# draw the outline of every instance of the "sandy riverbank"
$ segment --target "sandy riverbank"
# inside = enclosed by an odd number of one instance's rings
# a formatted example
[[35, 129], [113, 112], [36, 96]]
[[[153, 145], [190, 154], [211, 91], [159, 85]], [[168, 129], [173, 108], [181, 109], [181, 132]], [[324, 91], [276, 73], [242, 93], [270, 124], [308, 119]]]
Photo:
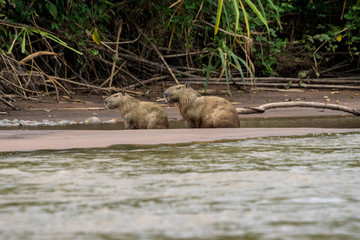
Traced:
[[[59, 96], [59, 100], [54, 96], [38, 96], [27, 100], [23, 99], [17, 99], [13, 104], [21, 109], [13, 111], [0, 103], [0, 112], [4, 113], [0, 115], [0, 119], [14, 119], [33, 120], [40, 121], [46, 119], [53, 121], [68, 120], [83, 121], [89, 117], [96, 116], [105, 121], [116, 118], [121, 122], [121, 117], [117, 110], [113, 110], [105, 109], [104, 102], [105, 95], [75, 95], [71, 98], [66, 96]], [[284, 90], [239, 92], [234, 89], [232, 91], [233, 96], [229, 97], [226, 89], [220, 88], [208, 90], [208, 95], [216, 95], [227, 99], [234, 104], [235, 107], [250, 107], [259, 106], [263, 104], [276, 102], [299, 101], [339, 104], [344, 106], [360, 108], [360, 91], [304, 90], [291, 89], [289, 90]], [[347, 113], [337, 111], [307, 108], [294, 108], [280, 109], [282, 108], [269, 110], [262, 114], [238, 115], [242, 118], [288, 117], [342, 115]], [[163, 106], [168, 115], [171, 120], [175, 120], [182, 119], [176, 106], [167, 104], [163, 101], [159, 100], [163, 94], [163, 89], [158, 86], [149, 89], [146, 95], [136, 94], [132, 95], [143, 101], [149, 101], [156, 102]]]
[[[4, 129], [0, 131], [0, 152], [13, 151], [28, 151], [44, 149], [61, 149], [106, 147], [119, 144], [174, 144], [178, 143], [203, 142], [275, 136], [296, 136], [309, 134], [338, 133], [360, 131], [360, 127], [355, 129], [340, 129], [318, 128], [303, 128], [297, 124], [295, 128], [287, 125], [288, 128], [251, 128], [229, 129], [180, 129], [158, 130], [53, 130], [40, 130], [35, 128], [30, 130], [18, 129]], [[0, 104], [1, 119], [19, 119], [40, 121], [46, 119], [53, 121], [68, 120], [82, 121], [95, 115], [103, 121], [115, 118], [121, 122], [121, 117], [117, 110], [109, 110], [104, 108], [103, 100], [105, 96], [93, 95], [78, 95], [71, 98], [61, 96], [59, 101], [54, 97], [37, 97], [33, 99], [23, 100], [19, 99], [13, 103], [21, 109], [17, 111], [8, 109]], [[237, 107], [246, 107], [257, 106], [271, 102], [294, 101], [309, 101], [339, 104], [351, 107], [360, 108], [360, 93], [356, 91], [337, 91], [325, 90], [321, 91], [309, 90], [269, 91], [263, 91], [241, 92], [233, 91], [233, 98], [228, 97], [223, 89], [213, 89], [209, 94], [220, 96], [228, 99]], [[347, 113], [329, 110], [306, 108], [288, 108], [270, 110], [262, 114], [239, 115], [240, 119], [244, 119], [248, 122], [257, 119], [276, 119], [282, 117], [291, 117], [293, 121], [305, 117], [351, 116]], [[160, 101], [156, 103], [162, 105], [172, 121], [181, 119], [177, 106], [171, 106]], [[138, 96], [139, 99], [146, 101], [155, 101], [163, 93], [161, 88], [150, 89], [147, 96]]]

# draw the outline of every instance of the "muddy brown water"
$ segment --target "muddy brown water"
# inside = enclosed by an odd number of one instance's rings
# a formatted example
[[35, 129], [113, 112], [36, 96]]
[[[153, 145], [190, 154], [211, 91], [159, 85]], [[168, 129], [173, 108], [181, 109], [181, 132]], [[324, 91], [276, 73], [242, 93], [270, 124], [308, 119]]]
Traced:
[[124, 145], [101, 149], [89, 149], [0, 153], [0, 239], [327, 239], [360, 239], [360, 133], [349, 134], [325, 134], [316, 136], [263, 138], [235, 141], [210, 143], [144, 146]]

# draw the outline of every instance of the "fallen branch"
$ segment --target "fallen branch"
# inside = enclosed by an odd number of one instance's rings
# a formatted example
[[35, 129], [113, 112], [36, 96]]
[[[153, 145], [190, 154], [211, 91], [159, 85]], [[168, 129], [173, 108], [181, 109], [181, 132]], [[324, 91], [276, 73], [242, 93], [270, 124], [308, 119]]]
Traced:
[[[118, 54], [119, 44], [116, 44], [115, 54], [114, 57], [111, 73], [109, 83], [109, 87], [112, 87], [113, 78], [115, 74], [114, 75], [116, 64], [117, 59], [116, 61], [117, 57], [118, 59]], [[120, 25], [118, 31], [116, 42], [119, 42], [121, 31], [122, 33], [122, 27], [123, 23], [122, 18], [120, 21]]]
[[165, 60], [163, 56], [155, 45], [151, 41], [140, 29], [137, 25], [135, 25], [138, 31], [146, 40], [149, 43], [159, 56], [162, 61], [167, 69], [171, 76], [178, 85], [179, 83], [171, 68], [169, 66]]
[[[231, 79], [241, 85], [252, 87], [278, 88], [283, 88], [287, 89], [289, 88], [318, 89], [341, 89], [356, 90], [360, 90], [360, 78], [349, 80], [340, 78], [328, 79], [313, 79], [305, 80], [309, 82], [309, 83], [304, 82], [300, 79], [294, 78], [274, 78], [270, 77], [266, 78], [254, 78], [254, 83], [252, 83], [250, 78], [245, 78], [235, 77]], [[192, 84], [205, 85], [206, 77], [188, 77], [186, 78], [182, 77], [177, 79], [181, 82], [188, 82]], [[227, 85], [226, 79], [222, 78], [220, 80], [217, 78], [209, 78], [209, 84], [216, 85]]]
[[[296, 83], [303, 82], [305, 86], [306, 85], [314, 83], [321, 84], [345, 84], [360, 85], [360, 77], [347, 77], [327, 78], [305, 79], [296, 78], [274, 77], [256, 77], [252, 79], [257, 83]], [[189, 78], [179, 77], [178, 80], [181, 81], [198, 81], [203, 83], [207, 80], [206, 79], [205, 77], [193, 77]], [[249, 82], [251, 81], [251, 78], [246, 77], [243, 79], [239, 77], [233, 77], [232, 80], [233, 80], [240, 83], [244, 80], [244, 81]], [[211, 82], [221, 82], [226, 83], [226, 78], [222, 78], [220, 79], [216, 77], [209, 78], [210, 83]]]
[[[142, 85], [143, 85], [141, 81], [136, 77], [128, 71], [124, 70], [123, 67], [125, 63], [126, 65], [126, 61], [124, 61], [120, 67], [118, 67], [117, 71], [114, 73], [118, 73], [116, 72], [120, 71], [124, 73], [134, 80]], [[112, 65], [113, 63], [102, 58], [98, 57], [96, 57], [99, 61], [103, 62], [109, 65]], [[101, 88], [104, 84], [106, 84], [108, 80], [105, 81], [105, 82], [100, 85]], [[110, 79], [109, 77], [108, 79]]]
[[18, 62], [20, 63], [24, 63], [30, 60], [32, 60], [37, 57], [39, 56], [48, 55], [59, 56], [59, 54], [53, 52], [45, 51], [40, 51], [33, 53], [24, 58], [20, 61]]
[[209, 50], [205, 50], [203, 51], [199, 51], [187, 53], [171, 54], [162, 56], [165, 58], [173, 58], [184, 57], [192, 55], [206, 54], [210, 52]]
[[58, 77], [52, 76], [52, 78], [57, 79], [55, 80], [65, 82], [80, 86], [87, 87], [85, 88], [96, 90], [109, 91], [113, 90], [114, 91], [118, 91], [122, 90], [120, 88], [110, 87], [106, 88], [100, 87], [94, 85], [81, 83], [80, 82], [72, 81], [73, 80]]
[[160, 76], [152, 78], [151, 78], [147, 80], [142, 81], [142, 84], [138, 83], [130, 85], [124, 88], [128, 89], [132, 89], [141, 85], [147, 84], [150, 83], [157, 81], [162, 80], [169, 78], [170, 77], [166, 75], [164, 76]]
[[[30, 90], [22, 87], [18, 85], [17, 85], [10, 81], [0, 75], [0, 82], [3, 81], [14, 87], [23, 91], [26, 91], [34, 94], [38, 94], [40, 92], [36, 91]], [[31, 73], [27, 74], [30, 75], [30, 74]]]
[[19, 108], [18, 108], [9, 102], [5, 100], [5, 99], [0, 96], [0, 101], [4, 103], [4, 104], [8, 106], [12, 109], [15, 110], [19, 110]]
[[[152, 61], [150, 61], [144, 58], [142, 58], [133, 54], [126, 54], [119, 52], [119, 56], [129, 61], [134, 61], [143, 65], [150, 67], [157, 68], [162, 71], [167, 71], [169, 72], [167, 67], [166, 67], [162, 64]], [[180, 71], [173, 68], [172, 67], [171, 71], [178, 74], [189, 77], [189, 78], [198, 77], [198, 76], [190, 74], [186, 72]], [[171, 67], [169, 66], [168, 66], [169, 68]], [[120, 60], [122, 60], [121, 58]]]
[[348, 107], [335, 104], [331, 104], [312, 102], [279, 102], [277, 103], [272, 103], [264, 104], [258, 107], [254, 107], [236, 108], [238, 114], [255, 114], [264, 113], [266, 110], [276, 108], [301, 107], [320, 108], [324, 109], [328, 109], [347, 112], [355, 115], [360, 116], [360, 109], [356, 108]]

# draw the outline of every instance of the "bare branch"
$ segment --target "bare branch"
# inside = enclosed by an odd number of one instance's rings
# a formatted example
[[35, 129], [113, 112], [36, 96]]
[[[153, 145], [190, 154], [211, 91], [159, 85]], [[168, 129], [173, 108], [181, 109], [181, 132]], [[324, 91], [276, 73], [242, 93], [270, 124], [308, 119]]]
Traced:
[[262, 105], [258, 107], [254, 107], [236, 108], [238, 113], [241, 114], [253, 114], [258, 113], [256, 114], [263, 113], [268, 109], [279, 108], [300, 107], [318, 108], [335, 110], [347, 112], [355, 115], [360, 116], [360, 109], [356, 108], [348, 107], [335, 104], [331, 104], [312, 102], [279, 102], [275, 103], [270, 103]]
[[179, 84], [179, 83], [176, 77], [171, 69], [160, 52], [157, 48], [150, 40], [141, 30], [137, 25], [136, 27], [138, 31], [149, 43], [159, 56], [162, 61], [166, 67], [171, 76], [174, 80], [177, 83], [175, 84]]
[[14, 110], [18, 110], [20, 109], [9, 102], [5, 100], [5, 99], [0, 96], [0, 101], [4, 103], [4, 104], [8, 106]]

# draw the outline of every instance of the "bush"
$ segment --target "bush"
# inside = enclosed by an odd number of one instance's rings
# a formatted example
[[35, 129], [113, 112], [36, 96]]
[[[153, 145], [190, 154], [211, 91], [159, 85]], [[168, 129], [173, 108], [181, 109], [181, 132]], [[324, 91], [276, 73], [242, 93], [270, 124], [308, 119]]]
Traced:
[[[67, 91], [74, 90], [74, 84], [79, 88], [97, 85], [97, 89], [118, 88], [152, 78], [168, 70], [163, 66], [159, 56], [148, 41], [152, 42], [166, 59], [176, 74], [186, 76], [195, 75], [220, 77], [224, 73], [230, 85], [233, 76], [279, 76], [314, 77], [355, 74], [359, 73], [359, 57], [360, 1], [313, 1], [291, 0], [284, 1], [270, 0], [265, 1], [255, 0], [226, 1], [203, 0], [161, 1], [132, 0], [119, 2], [111, 0], [87, 1], [46, 0], [48, 1], [0, 0], [0, 51], [8, 72], [14, 71], [8, 64], [15, 66], [17, 76], [26, 71], [30, 72], [27, 77], [18, 79], [14, 75], [12, 82], [4, 85], [11, 86], [10, 91], [24, 91], [23, 86], [33, 86], [35, 90], [43, 91], [51, 88], [57, 92], [61, 89]], [[19, 60], [30, 56], [25, 64], [17, 65]], [[175, 57], [166, 56], [181, 53], [188, 53]], [[30, 75], [35, 70], [41, 75]], [[2, 92], [10, 89], [3, 87]]]

